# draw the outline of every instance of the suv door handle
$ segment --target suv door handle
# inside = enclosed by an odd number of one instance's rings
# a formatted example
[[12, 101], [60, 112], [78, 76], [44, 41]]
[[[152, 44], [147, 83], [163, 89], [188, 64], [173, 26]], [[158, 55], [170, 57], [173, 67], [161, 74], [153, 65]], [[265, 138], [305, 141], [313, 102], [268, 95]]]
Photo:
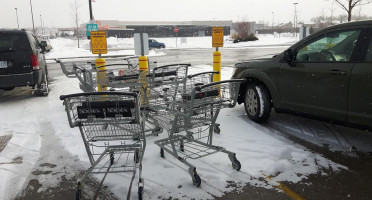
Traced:
[[330, 73], [332, 75], [338, 75], [336, 76], [342, 75], [346, 75], [347, 74], [346, 71], [337, 70], [333, 69], [335, 70], [331, 70]]

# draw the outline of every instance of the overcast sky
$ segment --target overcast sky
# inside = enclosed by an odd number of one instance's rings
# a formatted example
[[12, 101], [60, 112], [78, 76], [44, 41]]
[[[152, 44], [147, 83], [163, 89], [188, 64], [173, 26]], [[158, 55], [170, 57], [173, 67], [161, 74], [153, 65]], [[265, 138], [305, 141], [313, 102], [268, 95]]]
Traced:
[[[94, 17], [98, 20], [144, 21], [169, 21], [214, 20], [229, 20], [238, 21], [244, 18], [249, 21], [265, 21], [271, 24], [274, 12], [274, 24], [293, 21], [294, 16], [294, 7], [293, 3], [297, 1], [298, 21], [302, 21], [309, 22], [312, 17], [321, 15], [323, 8], [326, 15], [330, 15], [330, 9], [332, 5], [332, 0], [227, 0], [96, 0], [92, 4]], [[71, 14], [71, 4], [74, 0], [31, 0], [33, 8], [35, 27], [40, 26], [40, 16], [41, 14], [44, 25], [50, 27], [70, 27], [74, 24]], [[19, 23], [21, 28], [28, 28], [32, 27], [32, 23], [30, 5], [30, 0], [0, 0], [0, 28], [17, 28], [17, 21], [15, 7], [18, 11]], [[80, 21], [85, 22], [89, 21], [89, 0], [77, 0], [81, 4], [80, 11]], [[362, 14], [372, 15], [367, 12], [372, 10], [372, 4], [362, 7]], [[335, 4], [335, 15], [347, 13]], [[355, 8], [356, 12], [360, 8]]]

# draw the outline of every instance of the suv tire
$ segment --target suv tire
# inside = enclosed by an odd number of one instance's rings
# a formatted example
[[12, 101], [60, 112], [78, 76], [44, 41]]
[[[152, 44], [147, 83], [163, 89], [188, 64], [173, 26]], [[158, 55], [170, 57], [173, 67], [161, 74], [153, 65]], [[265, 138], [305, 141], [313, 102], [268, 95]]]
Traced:
[[261, 84], [251, 83], [249, 83], [246, 88], [245, 94], [244, 97], [244, 106], [247, 114], [249, 118], [253, 121], [257, 123], [263, 123], [267, 121], [270, 116], [271, 108], [271, 106], [269, 94], [265, 86]]
[[48, 79], [46, 70], [47, 70], [46, 68], [45, 71], [43, 73], [41, 83], [37, 84], [37, 89], [36, 89], [34, 94], [36, 95], [34, 96], [48, 96], [49, 90]]

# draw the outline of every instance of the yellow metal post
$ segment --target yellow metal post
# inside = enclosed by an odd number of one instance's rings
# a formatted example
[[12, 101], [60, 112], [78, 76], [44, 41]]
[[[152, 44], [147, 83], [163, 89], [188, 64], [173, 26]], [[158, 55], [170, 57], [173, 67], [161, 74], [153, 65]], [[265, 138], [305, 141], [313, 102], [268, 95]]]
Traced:
[[149, 94], [148, 83], [148, 76], [147, 78], [148, 72], [148, 60], [147, 56], [140, 56], [139, 59], [139, 63], [140, 79], [140, 83], [142, 83], [143, 87], [142, 86], [140, 90], [141, 96], [141, 104], [146, 104], [148, 103], [147, 98]]
[[216, 82], [221, 80], [221, 52], [217, 50], [213, 54], [213, 71], [217, 71], [220, 73], [218, 74], [214, 74], [213, 77], [213, 82]]
[[97, 89], [99, 92], [103, 91], [107, 91], [107, 80], [106, 67], [97, 68], [104, 65], [105, 65], [105, 59], [103, 58], [97, 58], [95, 61], [96, 66], [97, 70]]

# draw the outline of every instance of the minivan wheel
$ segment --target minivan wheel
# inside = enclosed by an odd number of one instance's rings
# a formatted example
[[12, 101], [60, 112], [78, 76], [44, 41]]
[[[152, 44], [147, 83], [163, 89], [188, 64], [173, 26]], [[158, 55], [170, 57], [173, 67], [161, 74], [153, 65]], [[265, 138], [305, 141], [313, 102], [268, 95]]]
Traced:
[[253, 121], [257, 123], [262, 123], [267, 121], [270, 115], [271, 110], [271, 106], [270, 99], [268, 92], [265, 86], [261, 84], [257, 84], [251, 83], [247, 86], [245, 93], [244, 104], [246, 112], [249, 118]]
[[37, 84], [37, 89], [36, 89], [34, 94], [36, 95], [34, 96], [48, 96], [49, 90], [47, 74], [44, 71], [43, 74], [42, 80], [40, 84]]

